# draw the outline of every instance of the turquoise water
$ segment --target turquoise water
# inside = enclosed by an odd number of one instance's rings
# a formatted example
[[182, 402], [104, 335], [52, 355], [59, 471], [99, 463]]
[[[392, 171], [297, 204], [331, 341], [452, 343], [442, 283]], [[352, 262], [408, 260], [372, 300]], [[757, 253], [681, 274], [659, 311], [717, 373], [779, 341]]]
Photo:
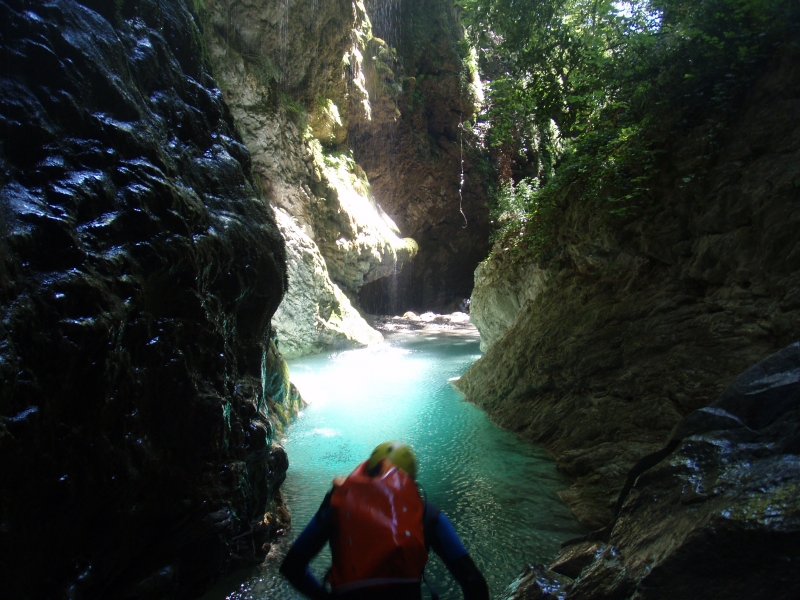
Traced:
[[[288, 429], [284, 442], [291, 464], [282, 491], [292, 513], [294, 527], [274, 549], [275, 559], [249, 573], [232, 576], [204, 599], [213, 600], [287, 599], [300, 597], [277, 572], [278, 563], [288, 546], [313, 515], [335, 476], [346, 475], [381, 442], [393, 439], [405, 441], [413, 447], [418, 457], [418, 481], [429, 499], [449, 516], [487, 581], [494, 597], [504, 590], [527, 562], [546, 562], [557, 553], [560, 541], [585, 533], [556, 493], [569, 486], [569, 480], [557, 473], [550, 455], [490, 423], [483, 412], [463, 400], [448, 381], [459, 376], [480, 356], [477, 333], [425, 333], [396, 334], [381, 346], [290, 360], [292, 379], [309, 405]], [[433, 555], [425, 573], [443, 600], [462, 598], [437, 556]], [[311, 565], [321, 579], [331, 562], [327, 548]]]

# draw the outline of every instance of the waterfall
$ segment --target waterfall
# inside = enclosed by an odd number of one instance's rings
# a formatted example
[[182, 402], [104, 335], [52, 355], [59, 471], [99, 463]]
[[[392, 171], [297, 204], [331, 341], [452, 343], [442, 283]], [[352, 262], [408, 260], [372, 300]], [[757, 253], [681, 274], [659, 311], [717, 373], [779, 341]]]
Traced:
[[463, 187], [465, 182], [465, 178], [463, 140], [464, 131], [463, 118], [463, 113], [460, 113], [459, 126], [458, 124], [460, 143], [460, 170], [459, 193], [459, 210], [461, 215], [464, 220], [464, 224], [461, 228], [467, 228], [468, 224], [467, 218], [463, 210]]
[[289, 72], [288, 59], [289, 33], [289, 16], [290, 8], [289, 4], [290, 0], [282, 0], [281, 5], [281, 12], [279, 24], [279, 59], [280, 63], [279, 68], [281, 75], [280, 82], [282, 89], [286, 90]]
[[397, 290], [398, 286], [397, 277], [397, 261], [395, 261], [392, 275], [390, 276], [389, 293], [389, 301], [388, 312], [385, 314], [393, 315], [397, 314]]
[[401, 0], [366, 0], [365, 5], [366, 9], [372, 23], [374, 35], [386, 41], [389, 46], [396, 47], [400, 41], [401, 29]]

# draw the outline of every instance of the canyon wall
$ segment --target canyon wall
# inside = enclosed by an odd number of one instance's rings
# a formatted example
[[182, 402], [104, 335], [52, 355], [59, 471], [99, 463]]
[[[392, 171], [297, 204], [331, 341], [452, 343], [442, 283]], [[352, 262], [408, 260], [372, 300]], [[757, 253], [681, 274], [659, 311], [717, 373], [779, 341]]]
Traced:
[[[462, 144], [467, 158], [477, 155], [478, 141], [460, 128], [460, 119], [469, 119], [475, 111], [475, 94], [465, 76], [466, 68], [458, 44], [460, 29], [449, 2], [435, 2], [433, 8], [418, 2], [363, 3], [342, 0], [281, 2], [265, 0], [244, 4], [228, 0], [207, 0], [201, 7], [207, 51], [221, 87], [252, 158], [255, 177], [276, 212], [278, 224], [287, 242], [289, 290], [274, 319], [280, 349], [288, 357], [345, 346], [369, 344], [383, 338], [361, 317], [360, 303], [370, 312], [395, 312], [411, 308], [442, 308], [468, 296], [472, 286], [472, 269], [486, 253], [487, 223], [483, 182], [473, 175], [460, 193]], [[387, 30], [390, 41], [378, 37], [370, 17]], [[410, 26], [414, 19], [426, 23], [422, 32]], [[458, 204], [471, 219], [467, 229]]]
[[361, 304], [370, 313], [453, 308], [467, 298], [472, 288], [472, 272], [488, 251], [488, 215], [479, 141], [468, 126], [477, 108], [481, 90], [474, 67], [470, 71], [469, 56], [451, 1], [362, 2], [301, 0], [285, 3], [263, 0], [245, 5], [227, 0], [203, 2], [208, 50], [225, 95], [253, 157], [255, 171], [276, 212], [288, 244], [290, 289], [275, 319], [282, 350], [291, 355], [377, 339], [350, 303]]
[[251, 176], [251, 160], [204, 57], [202, 34], [186, 3], [157, 1], [1, 0], [3, 69], [0, 85], [0, 224], [0, 510], [0, 595], [4, 598], [194, 598], [225, 569], [262, 559], [281, 521], [277, 490], [287, 470], [287, 455], [272, 439], [300, 402], [274, 344], [270, 321], [287, 287], [285, 245], [274, 216]]
[[[260, 559], [287, 518], [277, 491], [289, 463], [273, 436], [302, 404], [282, 357], [381, 340], [360, 313], [356, 296], [365, 286], [405, 274], [416, 282], [403, 293], [432, 308], [463, 299], [471, 289], [471, 272], [487, 244], [483, 186], [471, 172], [479, 143], [459, 125], [474, 112], [475, 91], [469, 91], [459, 32], [450, 3], [407, 2], [370, 5], [377, 16], [402, 15], [405, 33], [388, 42], [375, 36], [364, 4], [342, 0], [260, 1], [55, 0], [37, 3], [1, 0], [0, 9], [5, 27], [0, 196], [4, 232], [0, 278], [2, 321], [0, 413], [1, 483], [0, 588], [4, 597], [192, 597], [227, 569]], [[394, 138], [399, 138], [402, 158], [384, 169]], [[460, 184], [463, 141], [466, 185]], [[443, 61], [426, 56], [442, 50]]]
[[461, 378], [458, 386], [496, 422], [551, 450], [559, 468], [574, 479], [574, 485], [561, 495], [583, 522], [600, 528], [612, 520], [614, 503], [631, 467], [642, 457], [662, 447], [672, 428], [686, 415], [713, 402], [738, 373], [800, 337], [800, 69], [796, 50], [788, 46], [744, 101], [732, 125], [721, 132], [711, 122], [675, 139], [666, 151], [660, 181], [650, 190], [657, 208], [617, 226], [601, 220], [575, 202], [565, 202], [554, 251], [545, 259], [522, 261], [502, 246], [495, 248], [492, 258], [477, 271], [472, 316], [489, 345], [484, 356]]
[[[419, 256], [393, 277], [366, 285], [359, 296], [367, 311], [384, 314], [399, 314], [406, 310], [448, 312], [463, 309], [473, 287], [473, 269], [489, 254], [489, 220], [487, 197], [488, 166], [482, 151], [482, 143], [470, 128], [482, 100], [481, 83], [451, 0], [387, 2], [376, 0], [365, 2], [374, 22], [375, 34], [396, 49], [397, 60], [387, 60], [376, 68], [380, 77], [369, 89], [375, 91], [378, 119], [359, 124], [350, 134], [356, 156], [382, 200], [382, 205], [402, 230], [419, 243]], [[371, 54], [385, 56], [379, 47]], [[392, 120], [392, 127], [382, 125]]]
[[414, 240], [399, 237], [399, 230], [382, 211], [370, 189], [369, 182], [345, 144], [349, 120], [370, 119], [370, 98], [366, 91], [361, 66], [363, 51], [371, 34], [362, 3], [341, 0], [322, 2], [281, 2], [266, 0], [245, 4], [226, 0], [206, 1], [200, 13], [205, 23], [207, 50], [224, 95], [253, 158], [253, 170], [259, 185], [276, 212], [279, 227], [287, 242], [289, 290], [273, 321], [282, 353], [293, 356], [351, 345], [363, 345], [382, 340], [382, 336], [368, 325], [352, 302], [358, 289], [368, 282], [390, 274], [417, 252]]

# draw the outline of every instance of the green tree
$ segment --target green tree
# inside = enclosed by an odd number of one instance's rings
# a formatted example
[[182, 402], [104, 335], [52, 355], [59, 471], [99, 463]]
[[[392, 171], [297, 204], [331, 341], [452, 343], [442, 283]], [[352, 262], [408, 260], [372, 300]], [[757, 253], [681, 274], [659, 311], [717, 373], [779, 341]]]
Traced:
[[[659, 153], [674, 133], [713, 117], [722, 125], [737, 105], [737, 99], [759, 73], [759, 66], [785, 45], [797, 46], [800, 2], [791, 0], [458, 0], [470, 40], [479, 52], [481, 67], [488, 80], [488, 105], [482, 117], [488, 127], [487, 140], [498, 161], [499, 177], [496, 214], [519, 215], [513, 222], [506, 218], [498, 235], [519, 237], [521, 230], [532, 243], [514, 245], [526, 250], [541, 248], [558, 212], [547, 208], [562, 199], [566, 188], [593, 209], [612, 217], [631, 216], [649, 202], [649, 183], [659, 170]], [[500, 207], [512, 194], [517, 210], [504, 212]]]

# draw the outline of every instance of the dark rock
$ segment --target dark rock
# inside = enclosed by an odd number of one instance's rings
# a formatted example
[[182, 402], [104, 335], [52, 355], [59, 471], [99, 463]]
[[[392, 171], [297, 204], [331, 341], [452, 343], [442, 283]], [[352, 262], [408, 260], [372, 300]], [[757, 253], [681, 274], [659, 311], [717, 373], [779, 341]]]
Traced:
[[0, 228], [0, 497], [0, 597], [13, 598], [189, 597], [197, 594], [239, 556], [256, 558], [256, 551], [239, 545], [273, 502], [288, 465], [284, 451], [272, 442], [272, 425], [261, 381], [271, 319], [286, 287], [284, 246], [268, 206], [258, 197], [249, 172], [249, 158], [204, 60], [200, 34], [186, 3], [151, 0], [100, 2], [4, 0], [0, 2], [3, 68], [0, 84]]
[[[559, 597], [566, 600], [613, 599], [660, 600], [703, 597], [732, 599], [771, 598], [786, 600], [800, 597], [800, 582], [795, 575], [800, 564], [800, 350], [798, 341], [741, 374], [712, 405], [689, 415], [678, 424], [667, 447], [641, 460], [630, 474], [635, 483], [617, 501], [621, 508], [611, 527], [568, 542], [548, 569], [531, 567], [509, 588], [505, 597], [511, 599]], [[573, 581], [559, 581], [555, 573], [568, 576]]]
[[499, 600], [564, 600], [566, 593], [565, 589], [566, 581], [560, 578], [554, 573], [543, 566], [531, 565], [522, 571], [515, 581], [510, 584], [505, 592], [500, 596]]
[[[800, 597], [800, 582], [795, 575], [800, 567], [800, 359], [800, 343], [795, 343], [740, 375], [713, 405], [688, 416], [676, 427], [674, 442], [660, 462], [639, 474], [612, 528], [609, 543], [568, 588], [567, 599], [610, 598], [665, 599], [697, 597], [736, 599], [763, 598], [787, 599]], [[587, 542], [566, 548], [565, 552], [582, 554]], [[551, 568], [557, 571], [565, 557], [563, 552]]]
[[396, 96], [377, 94], [373, 101], [373, 117], [370, 123], [360, 123], [349, 132], [356, 158], [366, 171], [376, 198], [403, 233], [417, 241], [420, 252], [395, 275], [369, 283], [359, 290], [359, 303], [371, 314], [401, 314], [407, 310], [446, 312], [453, 302], [470, 296], [473, 286], [473, 271], [489, 252], [489, 219], [485, 176], [480, 171], [480, 143], [463, 123], [469, 121], [475, 108], [468, 81], [462, 76], [465, 69], [459, 43], [464, 34], [448, 0], [408, 0], [401, 3], [388, 3], [377, 0], [365, 3], [373, 20], [376, 35], [396, 47], [406, 73], [415, 81]]
[[573, 579], [577, 578], [585, 567], [592, 563], [600, 552], [605, 547], [605, 543], [598, 541], [584, 541], [565, 546], [559, 554], [549, 566], [549, 570], [553, 572]]

